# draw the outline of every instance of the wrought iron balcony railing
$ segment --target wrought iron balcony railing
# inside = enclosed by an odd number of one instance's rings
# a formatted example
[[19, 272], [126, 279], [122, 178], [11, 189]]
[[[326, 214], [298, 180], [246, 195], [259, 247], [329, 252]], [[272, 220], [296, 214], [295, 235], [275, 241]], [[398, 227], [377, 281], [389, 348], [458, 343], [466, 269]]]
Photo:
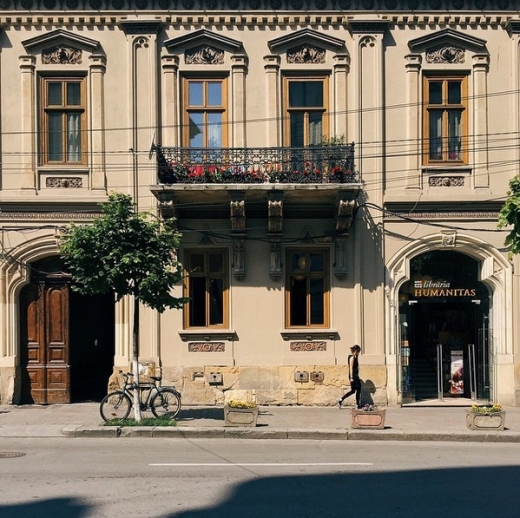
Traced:
[[354, 143], [343, 145], [329, 145], [305, 147], [234, 148], [175, 148], [155, 146], [158, 168], [158, 182], [165, 185], [206, 183], [219, 184], [242, 183], [246, 184], [265, 183], [360, 183], [360, 176], [354, 169]]

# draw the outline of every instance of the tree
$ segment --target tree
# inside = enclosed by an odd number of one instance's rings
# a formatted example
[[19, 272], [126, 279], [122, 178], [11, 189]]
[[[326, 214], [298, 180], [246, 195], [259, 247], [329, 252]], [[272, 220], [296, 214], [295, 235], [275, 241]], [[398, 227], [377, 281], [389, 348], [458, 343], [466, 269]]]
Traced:
[[508, 197], [501, 209], [499, 215], [498, 228], [503, 228], [507, 226], [512, 226], [512, 229], [505, 239], [505, 244], [509, 249], [510, 256], [520, 253], [520, 175], [511, 179], [509, 184]]
[[[181, 266], [177, 259], [177, 252], [181, 236], [172, 225], [173, 221], [161, 222], [150, 213], [136, 213], [130, 196], [118, 193], [110, 195], [107, 203], [101, 204], [103, 214], [96, 218], [92, 225], [78, 225], [71, 223], [60, 238], [60, 248], [66, 264], [70, 267], [74, 283], [72, 289], [83, 294], [97, 294], [114, 293], [117, 301], [126, 295], [134, 296], [133, 335], [133, 371], [135, 383], [139, 383], [138, 361], [139, 355], [139, 302], [161, 313], [168, 308], [174, 309], [179, 308], [185, 303], [185, 299], [172, 296], [172, 289], [182, 278]], [[138, 390], [134, 390], [134, 411], [137, 422], [141, 419]]]

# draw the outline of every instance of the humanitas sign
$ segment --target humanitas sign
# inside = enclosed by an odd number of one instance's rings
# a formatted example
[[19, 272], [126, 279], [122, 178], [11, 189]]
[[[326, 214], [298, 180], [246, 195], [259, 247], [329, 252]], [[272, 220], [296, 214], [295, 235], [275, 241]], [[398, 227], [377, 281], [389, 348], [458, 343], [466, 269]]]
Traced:
[[427, 281], [418, 280], [414, 282], [414, 297], [476, 297], [476, 288], [451, 288], [451, 283], [444, 281], [432, 281], [426, 280]]

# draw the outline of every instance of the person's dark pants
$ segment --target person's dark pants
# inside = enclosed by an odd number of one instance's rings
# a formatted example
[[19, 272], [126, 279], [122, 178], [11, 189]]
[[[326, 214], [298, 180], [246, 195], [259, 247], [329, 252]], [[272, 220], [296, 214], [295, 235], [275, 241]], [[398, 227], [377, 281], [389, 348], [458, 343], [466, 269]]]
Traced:
[[351, 390], [342, 396], [341, 401], [342, 402], [347, 398], [354, 394], [355, 392], [356, 405], [359, 409], [361, 406], [361, 382], [358, 380], [354, 380], [351, 384]]

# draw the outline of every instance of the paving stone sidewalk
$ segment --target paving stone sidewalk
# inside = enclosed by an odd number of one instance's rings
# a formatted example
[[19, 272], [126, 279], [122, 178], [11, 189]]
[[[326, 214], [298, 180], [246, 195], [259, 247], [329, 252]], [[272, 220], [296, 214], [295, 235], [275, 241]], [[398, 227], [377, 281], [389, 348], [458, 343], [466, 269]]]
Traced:
[[225, 438], [239, 437], [246, 438], [288, 438], [358, 440], [468, 441], [481, 442], [520, 442], [520, 408], [506, 408], [506, 431], [471, 431], [465, 425], [465, 407], [419, 407], [387, 408], [385, 430], [355, 430], [351, 428], [349, 408], [340, 409], [336, 407], [260, 406], [257, 428], [243, 428], [225, 427], [223, 409], [218, 407], [186, 407], [181, 410], [176, 427], [132, 427], [124, 428], [103, 426], [98, 403], [77, 403], [67, 405], [30, 405], [22, 406], [0, 405], [0, 437], [160, 437]]

